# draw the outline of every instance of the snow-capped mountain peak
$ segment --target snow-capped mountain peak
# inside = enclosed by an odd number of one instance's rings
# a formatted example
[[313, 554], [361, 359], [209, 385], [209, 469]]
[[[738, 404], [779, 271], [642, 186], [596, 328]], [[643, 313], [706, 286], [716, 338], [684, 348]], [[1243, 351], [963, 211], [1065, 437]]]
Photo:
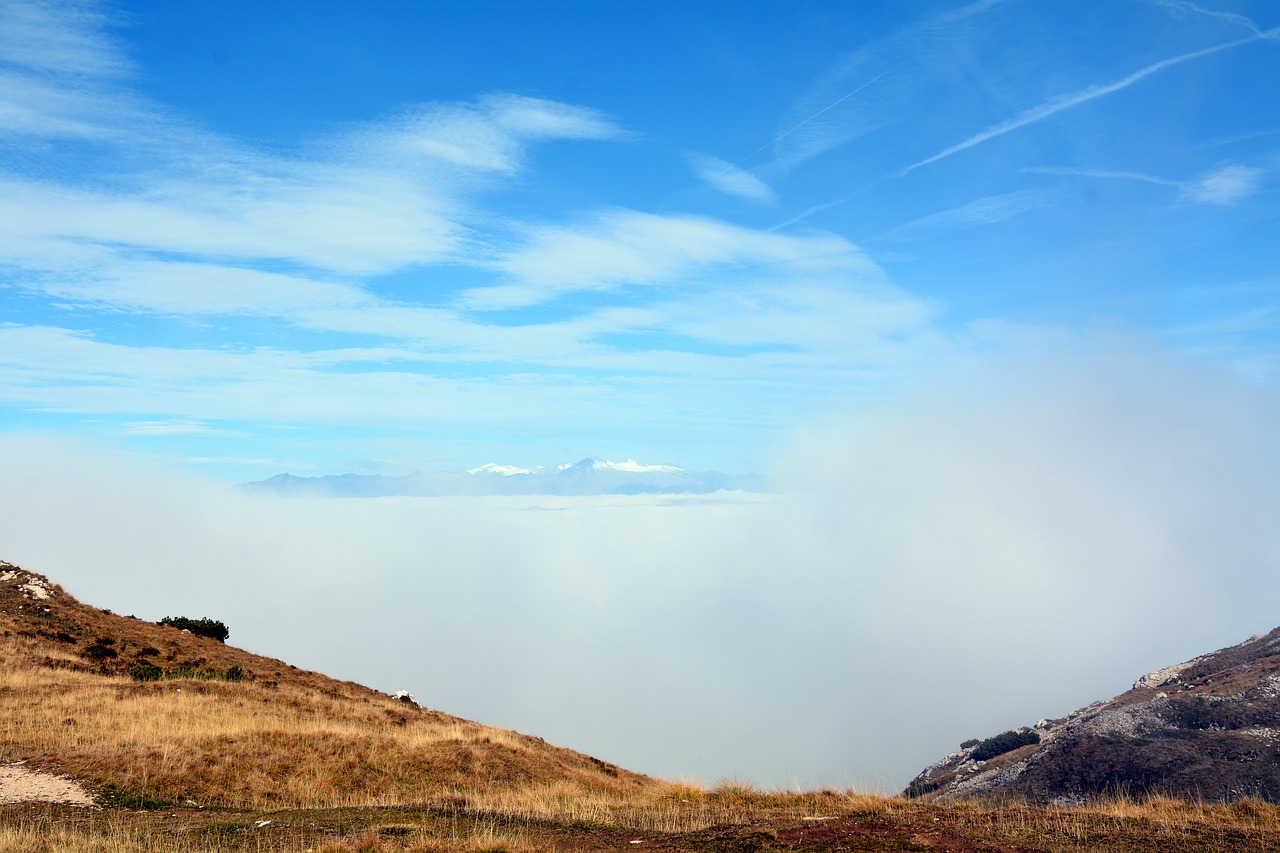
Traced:
[[592, 466], [593, 470], [608, 470], [632, 473], [670, 473], [683, 471], [684, 469], [670, 465], [644, 465], [629, 458], [622, 462], [615, 462], [606, 460], [592, 459]]
[[466, 473], [474, 475], [486, 474], [502, 476], [509, 476], [534, 473], [533, 469], [528, 469], [507, 465], [501, 465], [494, 463], [485, 463], [485, 464], [469, 469]]

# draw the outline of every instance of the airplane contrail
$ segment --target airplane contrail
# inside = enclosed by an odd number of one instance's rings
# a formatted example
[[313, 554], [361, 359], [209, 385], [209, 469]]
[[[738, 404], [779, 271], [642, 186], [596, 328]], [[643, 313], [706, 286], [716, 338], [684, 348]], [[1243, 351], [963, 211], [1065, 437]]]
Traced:
[[884, 175], [852, 193], [833, 201], [813, 206], [770, 229], [774, 231], [797, 223], [818, 212], [842, 205], [876, 184], [888, 179], [900, 178], [919, 168], [939, 161], [967, 149], [1086, 102], [1124, 89], [1155, 73], [1185, 62], [1232, 48], [1262, 40], [1280, 40], [1280, 26], [1266, 31], [1256, 30], [1250, 36], [1169, 58], [1144, 67], [1113, 83], [1095, 86], [1055, 98], [1026, 110], [1012, 118], [988, 128], [934, 155], [895, 172]]
[[933, 163], [1022, 127], [1042, 120], [1062, 111], [1126, 88], [1153, 74], [1179, 64], [1224, 50], [1265, 39], [1274, 39], [1280, 36], [1280, 27], [1274, 29], [1166, 59], [1144, 67], [1113, 83], [1091, 87], [1052, 99], [1029, 109], [1012, 118], [988, 128], [934, 155], [893, 173], [891, 177], [902, 177], [919, 168]]

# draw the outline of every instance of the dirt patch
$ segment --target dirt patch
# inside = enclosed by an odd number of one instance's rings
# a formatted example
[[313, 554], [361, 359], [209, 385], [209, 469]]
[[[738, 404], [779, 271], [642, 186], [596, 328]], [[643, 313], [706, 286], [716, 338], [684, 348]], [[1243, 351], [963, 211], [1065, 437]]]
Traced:
[[24, 768], [21, 763], [0, 765], [0, 804], [35, 802], [44, 802], [86, 806], [94, 804], [93, 798], [83, 787], [71, 780], [41, 771]]

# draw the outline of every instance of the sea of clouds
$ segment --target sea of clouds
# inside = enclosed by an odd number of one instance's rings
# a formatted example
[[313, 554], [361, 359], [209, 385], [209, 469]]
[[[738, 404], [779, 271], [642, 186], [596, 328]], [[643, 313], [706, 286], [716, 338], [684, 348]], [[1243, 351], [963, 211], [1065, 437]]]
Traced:
[[1058, 715], [1122, 691], [1141, 674], [1280, 625], [1280, 413], [1274, 393], [1162, 357], [1126, 352], [1093, 357], [1055, 358], [959, 377], [893, 402], [836, 412], [801, 433], [773, 471], [774, 492], [704, 496], [290, 499], [251, 494], [90, 444], [10, 434], [0, 440], [0, 557], [50, 576], [84, 601], [151, 620], [170, 614], [225, 620], [235, 645], [386, 690], [408, 689], [429, 707], [534, 734], [646, 773], [709, 782], [734, 776], [777, 787], [832, 785], [894, 790], [961, 741]]

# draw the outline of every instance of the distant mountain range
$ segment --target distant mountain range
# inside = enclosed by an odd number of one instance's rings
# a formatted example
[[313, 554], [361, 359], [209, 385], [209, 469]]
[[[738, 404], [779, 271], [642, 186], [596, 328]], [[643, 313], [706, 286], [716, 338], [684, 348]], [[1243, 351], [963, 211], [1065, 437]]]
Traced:
[[723, 490], [758, 491], [763, 487], [758, 475], [731, 475], [715, 472], [697, 472], [671, 465], [644, 465], [628, 459], [624, 463], [587, 458], [575, 463], [566, 463], [553, 468], [537, 467], [529, 469], [490, 463], [462, 472], [425, 473], [417, 472], [403, 476], [348, 474], [313, 477], [300, 477], [285, 473], [263, 480], [241, 484], [245, 490], [288, 496], [345, 498], [395, 496], [468, 496], [559, 495], [563, 496], [661, 494], [708, 494]]
[[909, 796], [944, 800], [1009, 798], [1067, 806], [1102, 795], [1160, 795], [1197, 800], [1232, 802], [1247, 797], [1280, 804], [1280, 633], [1278, 629], [1240, 644], [1144, 675], [1125, 694], [1090, 705], [1059, 719], [1042, 721], [981, 740], [972, 740], [923, 771], [904, 792]]

